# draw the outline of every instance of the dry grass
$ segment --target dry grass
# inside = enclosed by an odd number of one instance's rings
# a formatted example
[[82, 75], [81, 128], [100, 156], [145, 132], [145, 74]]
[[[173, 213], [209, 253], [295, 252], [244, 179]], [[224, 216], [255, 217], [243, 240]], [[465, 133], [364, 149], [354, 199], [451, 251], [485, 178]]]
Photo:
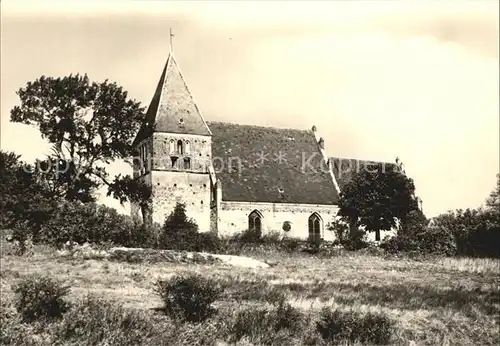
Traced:
[[499, 270], [498, 261], [482, 259], [435, 259], [427, 261], [416, 261], [405, 259], [376, 257], [365, 255], [349, 255], [323, 259], [310, 256], [288, 255], [274, 253], [246, 254], [262, 260], [271, 259], [277, 264], [269, 269], [250, 269], [231, 267], [223, 264], [205, 265], [171, 264], [136, 264], [91, 260], [61, 259], [49, 250], [37, 251], [30, 258], [10, 255], [3, 245], [0, 269], [2, 301], [10, 301], [12, 294], [11, 285], [21, 280], [23, 276], [34, 273], [43, 273], [71, 285], [71, 299], [79, 298], [90, 292], [124, 305], [146, 311], [160, 307], [161, 303], [153, 291], [153, 282], [158, 278], [166, 278], [182, 272], [195, 272], [220, 282], [227, 288], [224, 299], [216, 303], [221, 312], [231, 315], [247, 306], [264, 306], [281, 294], [293, 305], [311, 316], [325, 306], [330, 306], [347, 311], [385, 313], [396, 322], [396, 330], [393, 339], [395, 344], [433, 344], [459, 345], [478, 344], [497, 344], [499, 325], [498, 316], [500, 309], [498, 280]]

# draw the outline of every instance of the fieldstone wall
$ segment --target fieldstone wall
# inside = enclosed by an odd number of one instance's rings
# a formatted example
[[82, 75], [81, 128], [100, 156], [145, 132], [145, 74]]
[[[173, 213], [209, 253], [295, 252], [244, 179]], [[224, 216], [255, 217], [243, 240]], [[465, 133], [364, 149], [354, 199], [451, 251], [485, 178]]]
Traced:
[[[151, 141], [147, 139], [140, 144], [145, 146], [150, 154], [143, 155], [147, 160], [142, 164], [147, 168], [143, 171], [139, 167], [134, 170], [134, 176], [139, 177], [152, 188], [151, 211], [151, 218], [153, 222], [163, 224], [164, 220], [174, 209], [177, 203], [185, 203], [187, 216], [194, 219], [202, 232], [210, 230], [210, 216], [211, 186], [210, 177], [206, 166], [211, 160], [211, 136], [205, 136], [167, 133], [155, 133]], [[132, 215], [137, 215], [138, 207], [132, 205]], [[184, 165], [184, 158], [189, 158], [190, 162], [189, 168]], [[178, 150], [177, 144], [180, 139], [182, 143], [182, 152]], [[177, 161], [173, 164], [172, 157]]]
[[[205, 136], [169, 133], [156, 133], [153, 135], [152, 156], [152, 169], [155, 170], [181, 171], [187, 173], [207, 173], [207, 166], [211, 161], [211, 136]], [[183, 153], [181, 156], [177, 151], [177, 144], [180, 139], [183, 145]], [[184, 168], [183, 163], [184, 158], [190, 158], [190, 169]], [[171, 157], [178, 156], [177, 163], [173, 167]]]
[[[298, 204], [275, 203], [236, 202], [222, 201], [220, 207], [218, 218], [218, 234], [222, 236], [230, 236], [248, 229], [248, 216], [252, 211], [257, 210], [263, 215], [262, 226], [263, 232], [277, 231], [288, 237], [303, 239], [307, 239], [309, 235], [308, 226], [309, 217], [316, 212], [323, 220], [321, 234], [324, 240], [331, 241], [335, 239], [334, 233], [327, 230], [328, 223], [332, 221], [338, 212], [338, 207], [334, 205], [320, 205]], [[291, 229], [286, 233], [283, 229], [283, 225], [287, 220], [291, 225]]]

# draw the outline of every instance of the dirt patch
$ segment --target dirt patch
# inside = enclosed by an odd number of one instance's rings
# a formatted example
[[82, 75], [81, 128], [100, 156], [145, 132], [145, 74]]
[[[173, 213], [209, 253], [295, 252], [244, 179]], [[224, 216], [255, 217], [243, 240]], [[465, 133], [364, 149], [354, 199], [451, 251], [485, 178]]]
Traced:
[[238, 267], [249, 268], [267, 268], [271, 265], [252, 258], [239, 256], [180, 251], [137, 248], [116, 247], [108, 250], [96, 249], [88, 244], [74, 247], [58, 252], [61, 257], [70, 257], [84, 259], [107, 259], [114, 261], [133, 263], [159, 263], [163, 262], [176, 263], [211, 264], [220, 263]]

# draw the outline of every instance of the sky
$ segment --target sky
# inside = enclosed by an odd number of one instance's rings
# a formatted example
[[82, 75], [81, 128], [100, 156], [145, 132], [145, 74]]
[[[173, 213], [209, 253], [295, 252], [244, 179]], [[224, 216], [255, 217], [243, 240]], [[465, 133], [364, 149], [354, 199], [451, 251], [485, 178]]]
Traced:
[[[148, 106], [169, 52], [169, 28], [174, 32], [173, 47], [177, 61], [193, 94], [207, 121], [220, 121], [278, 127], [310, 129], [314, 124], [323, 138], [328, 156], [393, 162], [398, 156], [404, 164], [407, 173], [415, 182], [417, 195], [422, 198], [424, 212], [430, 217], [454, 209], [480, 206], [494, 187], [499, 166], [499, 1], [318, 1], [143, 1], [139, 0], [63, 1], [41, 1], [3, 0], [1, 7], [1, 148], [21, 154], [23, 160], [30, 161], [49, 153], [49, 147], [35, 128], [9, 122], [10, 110], [20, 102], [15, 92], [27, 83], [43, 75], [55, 77], [86, 72], [91, 80], [102, 81], [108, 79], [122, 85], [131, 97]], [[129, 165], [118, 163], [110, 168], [112, 172], [132, 173]], [[127, 212], [118, 202], [103, 198], [103, 202]]]

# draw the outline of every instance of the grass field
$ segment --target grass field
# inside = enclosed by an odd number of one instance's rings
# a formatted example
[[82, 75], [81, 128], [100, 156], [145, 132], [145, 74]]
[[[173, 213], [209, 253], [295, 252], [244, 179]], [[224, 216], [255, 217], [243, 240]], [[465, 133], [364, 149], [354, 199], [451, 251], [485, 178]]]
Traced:
[[[362, 313], [370, 312], [385, 313], [395, 321], [395, 330], [391, 338], [393, 344], [473, 345], [496, 344], [499, 340], [499, 311], [498, 262], [493, 260], [444, 258], [421, 261], [351, 254], [324, 259], [308, 255], [296, 255], [272, 253], [254, 253], [249, 255], [255, 258], [274, 261], [275, 265], [267, 269], [246, 269], [221, 264], [203, 265], [192, 265], [178, 263], [144, 264], [122, 263], [103, 260], [82, 260], [61, 258], [51, 249], [38, 249], [32, 257], [24, 257], [7, 254], [3, 245], [1, 260], [1, 297], [4, 310], [12, 299], [11, 286], [28, 274], [41, 273], [63, 281], [71, 287], [70, 300], [75, 301], [90, 292], [107, 300], [121, 304], [126, 308], [137, 308], [146, 316], [158, 314], [154, 309], [161, 307], [161, 302], [153, 290], [153, 284], [157, 278], [167, 278], [177, 273], [196, 272], [225, 284], [226, 290], [222, 299], [216, 302], [219, 319], [231, 320], [238, 311], [249, 306], [267, 305], [274, 292], [283, 292], [292, 306], [299, 308], [313, 320], [323, 306], [330, 306], [342, 310], [353, 310]], [[190, 336], [180, 337], [164, 344], [177, 344], [210, 343], [222, 338], [214, 336], [203, 341], [200, 333], [211, 333], [199, 329]], [[257, 336], [244, 338], [239, 344], [259, 344], [263, 339]], [[302, 343], [298, 338], [295, 344]]]

